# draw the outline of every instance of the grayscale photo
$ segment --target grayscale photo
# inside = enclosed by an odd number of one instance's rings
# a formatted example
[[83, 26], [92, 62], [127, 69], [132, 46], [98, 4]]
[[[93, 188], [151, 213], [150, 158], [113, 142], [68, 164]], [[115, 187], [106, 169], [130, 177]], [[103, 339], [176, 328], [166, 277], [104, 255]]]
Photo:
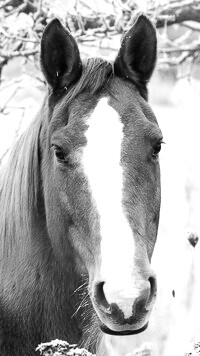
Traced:
[[200, 107], [200, 0], [0, 0], [0, 356], [200, 356]]

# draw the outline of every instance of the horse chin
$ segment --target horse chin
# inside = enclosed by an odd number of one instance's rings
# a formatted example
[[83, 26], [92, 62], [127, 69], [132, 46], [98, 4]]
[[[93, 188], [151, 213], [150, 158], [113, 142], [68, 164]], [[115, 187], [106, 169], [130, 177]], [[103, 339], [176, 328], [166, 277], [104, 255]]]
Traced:
[[116, 330], [112, 329], [105, 325], [106, 324], [101, 323], [100, 326], [101, 331], [105, 333], [110, 335], [121, 336], [133, 335], [141, 333], [146, 330], [148, 326], [148, 321], [145, 325], [140, 328], [134, 329], [129, 329], [124, 327], [120, 330]]

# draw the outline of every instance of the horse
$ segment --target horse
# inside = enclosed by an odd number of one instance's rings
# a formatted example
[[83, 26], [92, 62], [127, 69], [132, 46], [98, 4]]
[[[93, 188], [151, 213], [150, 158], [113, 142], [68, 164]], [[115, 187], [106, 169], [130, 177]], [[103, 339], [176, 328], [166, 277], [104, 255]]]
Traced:
[[148, 103], [147, 85], [155, 67], [157, 52], [156, 30], [150, 20], [143, 14], [139, 14], [123, 37], [116, 57], [112, 63], [100, 58], [81, 59], [78, 44], [68, 29], [55, 17], [44, 30], [41, 41], [40, 59], [41, 67], [46, 83], [46, 93], [40, 110], [27, 129], [16, 142], [8, 160], [1, 170], [0, 181], [0, 350], [1, 356], [33, 356], [38, 354], [35, 350], [39, 343], [49, 341], [56, 338], [87, 347], [90, 351], [99, 354], [98, 348], [104, 335], [109, 334], [113, 337], [138, 334], [147, 328], [150, 314], [156, 298], [157, 288], [156, 276], [151, 266], [151, 260], [157, 235], [161, 198], [159, 156], [163, 138], [155, 116]]

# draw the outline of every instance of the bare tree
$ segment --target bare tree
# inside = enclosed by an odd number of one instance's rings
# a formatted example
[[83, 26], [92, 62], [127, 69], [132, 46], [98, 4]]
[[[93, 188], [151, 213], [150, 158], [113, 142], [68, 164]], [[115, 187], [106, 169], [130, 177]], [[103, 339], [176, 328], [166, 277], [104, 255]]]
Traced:
[[[200, 45], [200, 1], [194, 0], [171, 0], [163, 2], [156, 0], [148, 0], [146, 10], [147, 14], [154, 22], [161, 36], [159, 62], [162, 64], [177, 65], [189, 60], [195, 62], [199, 61]], [[54, 15], [51, 10], [50, 0], [0, 0], [0, 75], [7, 62], [16, 57], [22, 57], [26, 60], [33, 60], [37, 68], [38, 62], [39, 44], [41, 35], [44, 27]], [[131, 24], [135, 14], [138, 10], [138, 6], [134, 0], [104, 0], [111, 10], [107, 13], [103, 13], [91, 7], [86, 0], [75, 0], [73, 10], [62, 14], [62, 19], [72, 32], [79, 42], [83, 43], [90, 42], [98, 46], [101, 40], [106, 37], [111, 38], [115, 35], [122, 34], [128, 29]], [[23, 14], [30, 18], [29, 25], [24, 26], [23, 21], [21, 27], [14, 28], [9, 25]], [[171, 29], [174, 25], [179, 26], [179, 35], [175, 38]]]

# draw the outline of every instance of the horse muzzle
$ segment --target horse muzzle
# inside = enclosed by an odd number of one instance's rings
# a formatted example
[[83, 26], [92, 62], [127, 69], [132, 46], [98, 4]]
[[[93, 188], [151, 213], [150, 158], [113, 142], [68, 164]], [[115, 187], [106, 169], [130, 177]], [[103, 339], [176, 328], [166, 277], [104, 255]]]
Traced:
[[105, 324], [101, 324], [100, 322], [100, 329], [105, 333], [110, 335], [119, 336], [126, 336], [138, 334], [146, 330], [148, 326], [148, 321], [144, 326], [139, 329], [135, 330], [129, 330], [127, 329], [119, 331], [115, 331], [111, 329], [109, 329]]
[[92, 296], [92, 301], [96, 312], [100, 321], [100, 327], [103, 332], [114, 335], [130, 335], [142, 332], [147, 328], [150, 314], [156, 298], [157, 290], [157, 285], [155, 276], [151, 276], [147, 281], [142, 281], [132, 288], [110, 288], [106, 282], [99, 282], [94, 285]]

